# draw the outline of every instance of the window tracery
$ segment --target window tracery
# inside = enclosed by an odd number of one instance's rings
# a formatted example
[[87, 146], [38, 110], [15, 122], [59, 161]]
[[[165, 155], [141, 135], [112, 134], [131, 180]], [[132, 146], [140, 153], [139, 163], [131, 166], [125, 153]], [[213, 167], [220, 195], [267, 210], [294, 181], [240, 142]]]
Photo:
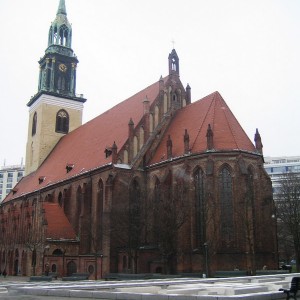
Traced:
[[69, 117], [68, 113], [64, 110], [59, 110], [56, 116], [56, 132], [61, 133], [65, 133], [65, 134], [69, 132]]
[[204, 174], [202, 169], [197, 169], [194, 174], [195, 195], [196, 215], [196, 228], [197, 242], [199, 246], [206, 242], [206, 238], [205, 234], [206, 230], [205, 217], [206, 211], [205, 213], [204, 192]]
[[229, 243], [233, 241], [233, 233], [234, 229], [233, 218], [233, 206], [232, 181], [232, 177], [228, 167], [224, 166], [219, 174], [219, 187], [220, 195], [221, 217], [221, 223], [220, 221], [221, 229], [221, 235], [223, 242], [229, 247]]

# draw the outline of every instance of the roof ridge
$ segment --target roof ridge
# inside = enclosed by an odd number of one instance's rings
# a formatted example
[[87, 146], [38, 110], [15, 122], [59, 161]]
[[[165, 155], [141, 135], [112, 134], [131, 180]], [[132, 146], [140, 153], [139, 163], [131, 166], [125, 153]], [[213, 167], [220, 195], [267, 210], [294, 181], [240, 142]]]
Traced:
[[[194, 146], [204, 124], [206, 119], [207, 119], [207, 116], [210, 111], [212, 105], [213, 105], [215, 98], [215, 97], [218, 92], [215, 92], [207, 96], [208, 97], [213, 96], [213, 98], [209, 106], [209, 108], [206, 113], [204, 119], [203, 117], [203, 121], [199, 128], [198, 132], [191, 147], [191, 151], [192, 150]], [[206, 97], [203, 98], [195, 102], [197, 102], [205, 99]]]
[[229, 108], [227, 104], [222, 97], [221, 98], [226, 106], [227, 109], [225, 110], [224, 108], [223, 113], [225, 117], [226, 122], [232, 135], [234, 139], [234, 142], [238, 150], [239, 147], [236, 139], [236, 136], [233, 129], [232, 128], [231, 123], [229, 121], [228, 116], [226, 112], [229, 111], [230, 111], [235, 120], [237, 121], [235, 117]]
[[[86, 125], [87, 124], [98, 118], [103, 115], [108, 113], [117, 107], [124, 104], [124, 102], [128, 101], [136, 96], [141, 93], [150, 88], [159, 83], [159, 81], [156, 81], [146, 87], [125, 99], [113, 106], [103, 112], [99, 115], [96, 116], [90, 120], [80, 126], [79, 128]], [[166, 76], [162, 79], [164, 80], [169, 77], [167, 76]], [[77, 130], [76, 128], [74, 131]], [[142, 98], [141, 101], [143, 100]]]
[[[216, 105], [214, 105], [214, 108], [212, 120], [211, 129], [214, 130], [214, 123], [216, 112]], [[215, 101], [215, 97], [218, 95], [222, 97], [221, 98], [223, 97], [217, 92], [215, 92], [214, 99]]]

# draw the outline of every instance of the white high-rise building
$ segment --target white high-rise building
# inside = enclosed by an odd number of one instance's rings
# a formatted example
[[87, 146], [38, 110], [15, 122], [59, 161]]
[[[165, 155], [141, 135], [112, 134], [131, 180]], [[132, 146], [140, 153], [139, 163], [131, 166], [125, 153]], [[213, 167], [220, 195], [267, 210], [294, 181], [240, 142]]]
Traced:
[[283, 156], [281, 157], [265, 157], [265, 162], [264, 167], [267, 172], [269, 175], [272, 181], [273, 193], [275, 201], [276, 199], [276, 194], [279, 193], [280, 185], [280, 181], [283, 175], [289, 172], [298, 173], [300, 174], [300, 156]]
[[16, 165], [12, 166], [6, 166], [0, 167], [0, 204], [3, 200], [10, 192], [16, 184], [24, 176], [24, 172], [25, 170], [24, 165]]

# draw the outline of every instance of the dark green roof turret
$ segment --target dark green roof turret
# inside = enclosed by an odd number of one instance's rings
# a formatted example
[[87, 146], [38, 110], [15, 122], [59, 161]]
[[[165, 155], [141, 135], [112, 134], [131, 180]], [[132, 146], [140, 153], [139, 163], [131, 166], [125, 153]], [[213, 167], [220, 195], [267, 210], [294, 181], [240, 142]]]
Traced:
[[67, 14], [66, 9], [65, 0], [60, 0], [55, 20], [52, 23], [49, 31], [48, 46], [49, 47], [52, 45], [58, 45], [63, 46], [69, 48], [71, 48], [72, 31], [72, 27], [67, 18]]
[[38, 94], [35, 95], [28, 104], [30, 106], [39, 98], [41, 94], [46, 93], [50, 95], [71, 99], [75, 101], [84, 102], [81, 98], [76, 95], [76, 72], [78, 60], [72, 48], [72, 27], [67, 18], [65, 0], [56, 0], [59, 3], [55, 19], [51, 24], [48, 37], [48, 46], [45, 51], [45, 55], [39, 60], [40, 68], [38, 87]]

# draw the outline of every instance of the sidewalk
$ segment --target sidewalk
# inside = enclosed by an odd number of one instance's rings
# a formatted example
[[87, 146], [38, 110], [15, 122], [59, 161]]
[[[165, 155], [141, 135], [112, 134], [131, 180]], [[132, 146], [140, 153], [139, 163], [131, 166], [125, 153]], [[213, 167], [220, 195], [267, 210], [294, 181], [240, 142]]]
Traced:
[[[0, 292], [0, 299], [3, 300], [67, 300], [65, 299], [72, 300], [88, 300], [88, 298], [82, 298], [60, 297], [42, 296], [26, 295], [20, 294], [20, 293], [13, 290], [8, 289], [7, 292], [1, 291]], [[29, 283], [29, 276], [5, 276], [7, 277], [0, 276], [0, 289], [2, 285], [3, 286], [9, 286], [10, 284], [14, 285], [15, 284]]]
[[0, 284], [1, 282], [14, 281], [20, 281], [22, 282], [29, 281], [29, 276], [9, 276], [3, 277], [1, 274], [0, 279]]
[[31, 277], [27, 276], [9, 276], [3, 277], [1, 274], [0, 279], [0, 285], [3, 282], [29, 282], [29, 278]]

